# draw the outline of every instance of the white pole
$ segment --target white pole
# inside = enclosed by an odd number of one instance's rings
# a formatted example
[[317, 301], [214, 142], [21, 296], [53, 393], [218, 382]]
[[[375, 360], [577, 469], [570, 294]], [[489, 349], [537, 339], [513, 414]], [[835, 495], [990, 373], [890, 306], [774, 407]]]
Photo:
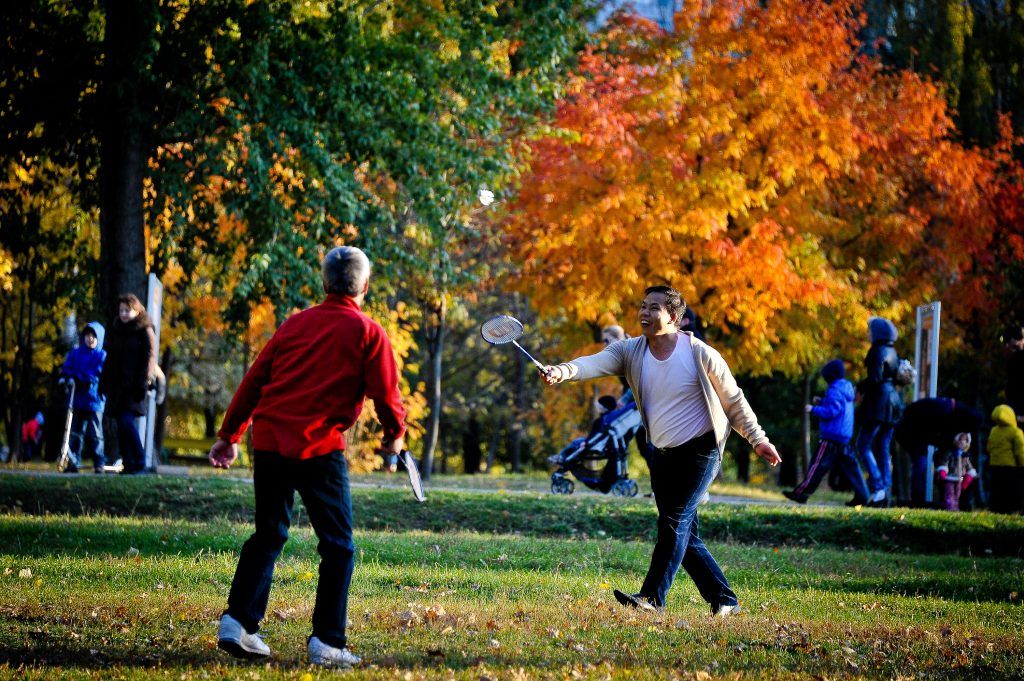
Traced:
[[[147, 303], [146, 308], [154, 326], [157, 360], [159, 356], [162, 310], [162, 296], [163, 286], [156, 274], [150, 273], [148, 283]], [[145, 419], [145, 430], [140, 432], [145, 432], [145, 470], [155, 470], [156, 464], [154, 453], [154, 440], [156, 413], [155, 391], [151, 390], [147, 392], [147, 409]]]

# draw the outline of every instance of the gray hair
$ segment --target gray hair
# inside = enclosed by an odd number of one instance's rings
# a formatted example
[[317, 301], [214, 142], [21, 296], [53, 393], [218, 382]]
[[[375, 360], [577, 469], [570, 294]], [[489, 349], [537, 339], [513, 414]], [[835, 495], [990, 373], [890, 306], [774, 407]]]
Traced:
[[349, 246], [342, 246], [331, 249], [325, 256], [322, 263], [322, 276], [325, 293], [356, 296], [363, 292], [364, 287], [370, 276], [371, 266], [369, 259], [361, 249]]

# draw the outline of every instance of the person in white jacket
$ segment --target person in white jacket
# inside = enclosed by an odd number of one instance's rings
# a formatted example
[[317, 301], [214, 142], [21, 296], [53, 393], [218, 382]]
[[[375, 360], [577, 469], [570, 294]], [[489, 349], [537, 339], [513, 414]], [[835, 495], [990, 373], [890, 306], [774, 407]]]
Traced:
[[782, 459], [763, 431], [724, 359], [717, 351], [694, 337], [691, 331], [680, 332], [677, 324], [686, 309], [679, 291], [666, 286], [648, 287], [638, 313], [642, 336], [611, 343], [602, 352], [545, 368], [543, 379], [548, 384], [610, 376], [624, 376], [632, 391], [649, 436], [651, 480], [658, 509], [658, 534], [647, 575], [639, 592], [632, 594], [614, 590], [615, 597], [624, 605], [644, 609], [663, 609], [667, 594], [680, 565], [688, 572], [715, 616], [727, 616], [740, 610], [735, 592], [699, 536], [696, 510], [720, 468], [721, 454], [731, 429], [745, 438], [760, 457], [775, 467]]

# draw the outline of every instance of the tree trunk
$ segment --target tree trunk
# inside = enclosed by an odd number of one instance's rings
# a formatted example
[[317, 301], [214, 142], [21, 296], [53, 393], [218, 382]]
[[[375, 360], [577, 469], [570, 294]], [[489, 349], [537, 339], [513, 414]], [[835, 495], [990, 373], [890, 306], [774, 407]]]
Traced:
[[806, 472], [810, 466], [812, 453], [811, 430], [811, 416], [806, 410], [805, 405], [811, 404], [811, 395], [812, 383], [814, 375], [812, 371], [805, 376], [804, 387], [804, 396], [802, 408], [803, 414], [803, 418], [802, 422], [804, 451], [802, 471]]
[[481, 426], [475, 414], [471, 414], [462, 437], [464, 472], [467, 474], [476, 474], [480, 472], [481, 454]]
[[521, 352], [515, 352], [516, 363], [515, 390], [513, 399], [514, 413], [514, 419], [510, 429], [508, 442], [511, 472], [516, 473], [522, 472], [521, 455], [523, 425], [522, 421], [526, 405], [525, 373], [526, 373], [525, 359]]
[[446, 316], [446, 303], [443, 294], [431, 313], [435, 320], [434, 328], [427, 331], [428, 363], [428, 382], [426, 386], [426, 393], [428, 401], [428, 410], [427, 430], [424, 443], [421, 472], [423, 478], [429, 481], [433, 466], [433, 461], [439, 435], [441, 410], [442, 410], [441, 377], [443, 365], [443, 353]]
[[485, 466], [485, 473], [490, 474], [493, 468], [494, 463], [497, 457], [498, 448], [500, 443], [503, 423], [503, 419], [498, 419], [495, 423], [488, 451], [488, 454]]
[[149, 114], [142, 100], [147, 69], [147, 56], [153, 40], [157, 10], [154, 0], [106, 0], [104, 48], [105, 59], [99, 132], [101, 149], [100, 198], [101, 263], [99, 293], [102, 319], [113, 314], [119, 293], [133, 293], [145, 302], [147, 265], [143, 210], [143, 181], [147, 160], [146, 127]]
[[744, 483], [749, 483], [750, 461], [751, 457], [749, 448], [744, 446], [736, 449], [735, 459], [737, 466], [737, 481]]

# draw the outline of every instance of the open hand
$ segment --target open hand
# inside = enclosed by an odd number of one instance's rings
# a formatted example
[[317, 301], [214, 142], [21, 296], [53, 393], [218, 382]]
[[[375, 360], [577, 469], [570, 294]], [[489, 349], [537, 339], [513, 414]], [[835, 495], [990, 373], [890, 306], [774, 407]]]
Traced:
[[777, 466], [782, 460], [774, 445], [769, 442], [765, 442], [755, 446], [755, 453], [762, 459], [772, 466]]

